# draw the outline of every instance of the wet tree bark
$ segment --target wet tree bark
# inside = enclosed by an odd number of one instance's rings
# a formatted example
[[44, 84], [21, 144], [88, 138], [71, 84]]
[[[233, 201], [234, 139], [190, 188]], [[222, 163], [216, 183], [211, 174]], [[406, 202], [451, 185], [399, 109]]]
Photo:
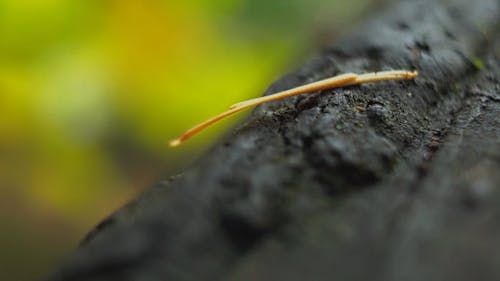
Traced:
[[420, 74], [415, 81], [392, 81], [323, 91], [312, 98], [301, 96], [259, 106], [250, 117], [204, 157], [183, 173], [159, 184], [100, 224], [50, 280], [395, 280], [500, 280], [500, 6], [499, 0], [483, 0], [415, 1], [399, 1], [332, 45], [296, 71], [284, 77], [271, 86], [267, 94], [344, 72], [366, 72], [394, 69], [417, 69]]

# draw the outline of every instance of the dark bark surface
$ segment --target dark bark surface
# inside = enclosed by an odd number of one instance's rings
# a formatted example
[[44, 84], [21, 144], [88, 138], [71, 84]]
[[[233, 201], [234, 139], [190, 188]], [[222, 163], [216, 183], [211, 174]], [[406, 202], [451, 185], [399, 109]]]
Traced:
[[267, 94], [344, 72], [367, 72], [392, 69], [417, 69], [420, 74], [415, 81], [392, 81], [324, 91], [314, 99], [301, 96], [259, 106], [247, 120], [211, 151], [182, 174], [160, 183], [99, 225], [50, 280], [72, 280], [395, 280], [500, 280], [500, 38], [500, 2], [496, 0], [471, 1], [467, 0], [425, 1], [399, 1], [332, 45], [295, 72], [285, 76], [270, 87]]

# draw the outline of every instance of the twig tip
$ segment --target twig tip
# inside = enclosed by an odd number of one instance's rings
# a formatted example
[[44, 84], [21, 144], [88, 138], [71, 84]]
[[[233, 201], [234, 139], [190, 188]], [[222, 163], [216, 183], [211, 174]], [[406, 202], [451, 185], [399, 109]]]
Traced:
[[172, 140], [169, 142], [169, 146], [171, 147], [175, 147], [180, 145], [181, 144], [181, 140], [177, 138], [177, 139]]

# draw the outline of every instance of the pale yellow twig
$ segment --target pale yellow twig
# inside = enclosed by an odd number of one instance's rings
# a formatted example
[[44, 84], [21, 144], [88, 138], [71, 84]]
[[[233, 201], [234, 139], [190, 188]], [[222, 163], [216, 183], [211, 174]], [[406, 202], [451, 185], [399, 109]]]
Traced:
[[169, 146], [177, 146], [181, 144], [186, 140], [207, 127], [229, 116], [241, 111], [260, 104], [292, 96], [321, 90], [360, 84], [363, 83], [375, 82], [389, 80], [407, 80], [415, 78], [418, 74], [417, 71], [391, 70], [392, 71], [372, 72], [373, 73], [360, 74], [348, 73], [339, 75], [304, 85], [274, 94], [248, 100], [231, 105], [229, 110], [224, 112], [209, 119], [191, 128], [185, 132], [179, 137], [169, 142]]
[[230, 106], [230, 110], [231, 109], [249, 104], [257, 105], [263, 103], [272, 101], [305, 93], [318, 91], [320, 90], [337, 87], [339, 85], [345, 85], [352, 82], [356, 81], [358, 75], [353, 73], [347, 73], [343, 74], [329, 78], [314, 82], [300, 86], [287, 90], [270, 95], [256, 98], [237, 103]]

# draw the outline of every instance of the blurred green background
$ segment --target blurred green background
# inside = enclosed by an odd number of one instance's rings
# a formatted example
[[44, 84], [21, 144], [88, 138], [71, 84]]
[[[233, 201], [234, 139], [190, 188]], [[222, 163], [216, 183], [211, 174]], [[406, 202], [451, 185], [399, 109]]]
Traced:
[[261, 94], [269, 84], [281, 74], [291, 70], [314, 50], [335, 38], [336, 34], [348, 32], [351, 24], [377, 5], [379, 1], [357, 0], [346, 1], [338, 0], [184, 0], [0, 0], [0, 280], [38, 280], [51, 272], [63, 258], [74, 250], [80, 240], [91, 227], [153, 183], [180, 170], [196, 157], [222, 132], [239, 119], [233, 118], [209, 129], [177, 149], [169, 149], [165, 143], [190, 126], [225, 109], [229, 104]]

